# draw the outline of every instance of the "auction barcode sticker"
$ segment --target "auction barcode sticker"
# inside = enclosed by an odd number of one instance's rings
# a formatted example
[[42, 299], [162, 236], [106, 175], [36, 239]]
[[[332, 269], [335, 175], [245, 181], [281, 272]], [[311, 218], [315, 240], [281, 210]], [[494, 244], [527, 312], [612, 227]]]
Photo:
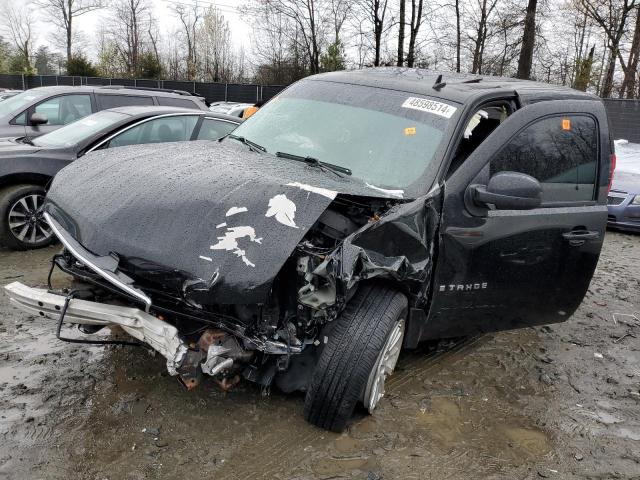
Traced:
[[427, 112], [447, 118], [451, 118], [456, 111], [456, 107], [444, 103], [417, 97], [408, 97], [401, 106], [404, 108], [408, 108]]

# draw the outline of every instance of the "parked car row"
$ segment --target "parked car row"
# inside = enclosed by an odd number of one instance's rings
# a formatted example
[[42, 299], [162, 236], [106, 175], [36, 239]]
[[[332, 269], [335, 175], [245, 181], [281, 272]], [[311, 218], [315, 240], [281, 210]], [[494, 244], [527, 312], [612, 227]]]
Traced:
[[55, 238], [43, 217], [42, 207], [47, 186], [56, 173], [73, 161], [93, 151], [138, 144], [200, 140], [216, 140], [230, 133], [242, 121], [238, 118], [199, 110], [156, 106], [136, 106], [107, 109], [88, 116], [37, 138], [26, 137], [0, 140], [0, 243], [15, 249], [37, 248], [50, 244]]
[[55, 87], [41, 87], [28, 90], [0, 102], [0, 138], [26, 136], [32, 138], [47, 133], [98, 111], [123, 106], [142, 105], [187, 108], [209, 111], [203, 99], [186, 92], [138, 87], [106, 86], [99, 87], [79, 86], [57, 86]]
[[[614, 151], [603, 102], [593, 95], [561, 87], [511, 79], [437, 73], [416, 69], [381, 69], [321, 74], [294, 83], [219, 142], [149, 144], [155, 141], [197, 139], [209, 114], [166, 113], [112, 130], [97, 128], [95, 118], [106, 124], [134, 110], [109, 110], [39, 138], [10, 144], [9, 149], [41, 148], [66, 167], [56, 173], [41, 207], [43, 188], [22, 198], [11, 217], [14, 238], [53, 234], [65, 247], [52, 261], [81, 285], [73, 291], [33, 288], [15, 281], [5, 287], [13, 302], [29, 313], [56, 319], [58, 338], [66, 339], [64, 323], [80, 324], [86, 334], [114, 325], [164, 355], [168, 372], [192, 389], [207, 374], [227, 390], [243, 378], [266, 387], [305, 392], [304, 417], [316, 426], [336, 431], [344, 430], [358, 404], [373, 413], [385, 393], [385, 382], [394, 370], [401, 348], [414, 348], [422, 341], [566, 321], [581, 303], [598, 261], [607, 222], [607, 200], [613, 179]], [[73, 338], [73, 342], [105, 342], [104, 337]], [[48, 111], [28, 105], [25, 118]], [[74, 133], [81, 130], [90, 132], [91, 142]], [[48, 227], [38, 228], [39, 212]]]

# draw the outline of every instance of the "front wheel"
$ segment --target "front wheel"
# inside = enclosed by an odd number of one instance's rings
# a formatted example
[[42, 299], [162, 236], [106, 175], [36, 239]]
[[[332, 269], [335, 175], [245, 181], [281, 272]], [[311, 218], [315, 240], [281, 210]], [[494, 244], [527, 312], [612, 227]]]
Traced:
[[44, 219], [42, 209], [46, 192], [43, 187], [36, 185], [17, 185], [6, 188], [0, 192], [0, 243], [14, 250], [25, 250], [43, 247], [51, 244], [55, 238], [50, 228]]
[[369, 412], [373, 411], [384, 394], [385, 379], [394, 371], [402, 345], [408, 305], [406, 296], [388, 287], [373, 284], [361, 286], [340, 316], [336, 319], [314, 372], [312, 381], [306, 395], [304, 414], [307, 421], [324, 429], [340, 432], [345, 428], [358, 402], [362, 402]]

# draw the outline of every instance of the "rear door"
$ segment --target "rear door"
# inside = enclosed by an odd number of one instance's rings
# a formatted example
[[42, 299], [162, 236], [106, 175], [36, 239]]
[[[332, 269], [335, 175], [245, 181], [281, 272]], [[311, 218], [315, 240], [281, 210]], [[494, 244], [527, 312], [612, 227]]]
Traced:
[[[454, 336], [565, 321], [580, 304], [587, 290], [601, 250], [607, 218], [606, 196], [609, 179], [610, 151], [605, 111], [600, 101], [567, 101], [534, 103], [516, 112], [484, 141], [446, 182], [435, 278], [427, 328], [427, 337]], [[504, 171], [522, 172], [538, 179], [543, 190], [541, 207], [528, 210], [499, 210], [487, 205], [477, 205], [470, 197], [470, 185], [486, 185], [491, 176]]]

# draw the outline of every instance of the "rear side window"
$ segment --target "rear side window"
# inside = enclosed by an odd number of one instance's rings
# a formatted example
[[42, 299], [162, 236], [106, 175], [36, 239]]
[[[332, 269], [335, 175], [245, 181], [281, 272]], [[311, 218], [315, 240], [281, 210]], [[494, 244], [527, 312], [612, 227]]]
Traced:
[[597, 125], [593, 118], [585, 115], [547, 117], [537, 121], [521, 130], [491, 162], [491, 175], [504, 171], [511, 171], [524, 173], [534, 177], [540, 182], [543, 190], [542, 202], [550, 204], [593, 200], [594, 196], [598, 161]]
[[105, 109], [135, 105], [154, 105], [153, 97], [149, 96], [119, 95], [111, 95], [99, 94], [96, 95], [100, 109]]
[[197, 105], [191, 100], [181, 98], [167, 97], [157, 97], [159, 105], [166, 106], [185, 108], [195, 109], [199, 109]]
[[174, 116], [157, 118], [143, 123], [126, 130], [112, 139], [109, 143], [108, 148], [130, 145], [168, 142], [189, 141], [199, 117], [198, 115], [186, 115], [184, 116]]
[[226, 135], [234, 130], [238, 125], [227, 121], [225, 121], [206, 118], [203, 122], [197, 137], [198, 140], [216, 140]]

